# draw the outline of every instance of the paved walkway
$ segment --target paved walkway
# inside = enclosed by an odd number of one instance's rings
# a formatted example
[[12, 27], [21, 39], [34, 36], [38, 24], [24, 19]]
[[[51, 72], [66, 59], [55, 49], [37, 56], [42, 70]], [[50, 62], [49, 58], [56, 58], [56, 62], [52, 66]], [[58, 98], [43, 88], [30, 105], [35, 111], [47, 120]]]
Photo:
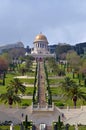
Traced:
[[62, 109], [62, 114], [63, 112], [66, 118], [64, 122], [64, 124], [67, 124], [68, 123], [72, 125], [81, 124], [86, 125], [86, 106], [82, 106], [81, 108], [71, 109]]
[[[60, 109], [56, 107], [55, 107], [54, 111], [51, 112], [47, 111], [43, 112], [45, 111], [41, 111], [33, 112], [31, 106], [28, 107], [23, 109], [24, 108], [7, 108], [3, 106], [0, 106], [0, 122], [2, 122], [7, 120], [9, 120], [7, 121], [12, 120], [14, 124], [19, 123], [25, 119], [25, 115], [27, 114], [28, 116], [28, 120], [32, 120], [33, 122], [34, 123], [39, 125], [40, 123], [44, 123], [48, 125], [52, 125], [53, 120], [54, 121], [57, 121], [58, 119], [59, 114], [61, 117], [61, 119], [64, 123], [65, 124], [69, 123], [71, 125], [81, 124], [86, 125], [86, 106], [84, 106], [82, 110], [81, 108], [79, 109], [68, 109], [70, 110], [64, 109]], [[63, 116], [62, 117], [62, 112], [65, 115]], [[22, 115], [23, 112], [23, 117]]]
[[[0, 119], [1, 123], [2, 122], [6, 120], [8, 120], [6, 121], [13, 120], [11, 121], [15, 124], [20, 123], [25, 120], [25, 116], [28, 115], [28, 120], [32, 120], [35, 125], [40, 125], [38, 124], [44, 123], [48, 125], [52, 126], [52, 122], [55, 121], [59, 120], [58, 119], [59, 114], [62, 118], [62, 114], [59, 109], [55, 107], [54, 111], [40, 111], [34, 112], [32, 111], [32, 107], [30, 106], [26, 108], [22, 109], [23, 108], [7, 108], [3, 106], [1, 107], [0, 105], [0, 116], [1, 114]], [[23, 113], [23, 117], [22, 115]]]
[[18, 78], [23, 79], [21, 78], [25, 79], [23, 78], [27, 79], [25, 78], [30, 79], [34, 79], [34, 77], [33, 76], [29, 76], [25, 75], [26, 76], [17, 76], [13, 78]]
[[32, 99], [33, 96], [24, 96], [20, 95], [20, 98], [23, 99]]
[[38, 86], [38, 99], [39, 105], [46, 105], [46, 101], [45, 92], [45, 79], [44, 70], [44, 66], [43, 62], [39, 62], [39, 73]]

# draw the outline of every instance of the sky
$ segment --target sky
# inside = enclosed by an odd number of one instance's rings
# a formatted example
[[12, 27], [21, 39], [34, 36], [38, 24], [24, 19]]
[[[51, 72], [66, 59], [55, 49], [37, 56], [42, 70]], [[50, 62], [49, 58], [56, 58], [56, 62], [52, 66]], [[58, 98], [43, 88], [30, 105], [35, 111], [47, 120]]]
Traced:
[[65, 43], [69, 44], [74, 45], [81, 42], [86, 42], [86, 0], [0, 0], [0, 45], [7, 44], [15, 43], [19, 41], [22, 41], [25, 46], [29, 46], [31, 47], [33, 46], [33, 42], [36, 36], [37, 35], [41, 32], [46, 36], [50, 45], [61, 43]]

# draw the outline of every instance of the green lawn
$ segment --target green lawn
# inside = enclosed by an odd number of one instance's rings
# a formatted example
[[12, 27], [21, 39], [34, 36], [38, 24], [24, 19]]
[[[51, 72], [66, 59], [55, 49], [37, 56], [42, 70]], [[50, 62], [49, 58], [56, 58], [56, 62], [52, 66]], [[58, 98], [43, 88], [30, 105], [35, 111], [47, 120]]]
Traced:
[[[26, 87], [26, 89], [25, 94], [28, 95], [33, 95], [33, 92], [34, 88], [32, 87]], [[6, 86], [0, 86], [0, 94], [7, 92], [6, 91]], [[20, 95], [20, 92], [19, 93]]]
[[62, 89], [59, 87], [50, 87], [50, 89], [52, 93], [52, 95], [55, 95], [62, 94]]
[[86, 126], [79, 126], [79, 130], [86, 130]]
[[[5, 82], [5, 86], [1, 85], [0, 86], [0, 94], [7, 92], [6, 91], [6, 85], [7, 87], [12, 79], [13, 81], [14, 76], [15, 77], [20, 75], [17, 73], [11, 72], [13, 73], [7, 73], [6, 75]], [[20, 106], [27, 106], [31, 105], [32, 101], [31, 99], [22, 99], [22, 100], [21, 104], [17, 104]], [[34, 84], [34, 79], [21, 79], [19, 80], [23, 83], [30, 84]], [[25, 95], [33, 95], [33, 89], [35, 88], [31, 87], [26, 87], [26, 90]], [[2, 100], [1, 102], [0, 100], [0, 104], [3, 104]], [[13, 106], [16, 106], [16, 104], [13, 104]], [[8, 104], [6, 104], [4, 105], [8, 106]], [[29, 76], [29, 73], [28, 74]], [[19, 91], [19, 93], [20, 93], [20, 92]]]
[[30, 106], [32, 103], [32, 99], [22, 99], [22, 101], [20, 105], [23, 106]]
[[58, 79], [49, 79], [49, 84], [52, 85], [53, 85], [57, 84], [58, 86], [58, 83], [62, 81], [64, 79], [60, 78]]
[[[78, 130], [86, 130], [86, 126], [78, 126]], [[74, 126], [70, 126], [69, 129], [70, 130], [75, 130], [75, 127]]]
[[19, 80], [22, 82], [28, 84], [34, 84], [34, 79], [23, 79], [23, 78]]
[[[64, 94], [64, 93], [61, 89], [59, 85], [62, 80], [63, 82], [64, 78], [63, 76], [63, 78], [59, 79], [61, 78], [53, 79], [54, 78], [50, 79], [49, 78], [49, 82], [50, 86], [54, 86], [52, 87], [50, 87], [52, 95], [53, 96], [57, 95], [58, 96], [62, 95], [60, 94]], [[66, 98], [65, 100], [64, 96], [62, 99], [58, 99], [58, 101], [56, 97], [56, 100], [54, 97], [53, 102], [56, 103], [54, 104], [58, 106], [63, 105], [68, 106], [66, 105], [73, 106], [73, 102], [72, 99]], [[76, 74], [74, 80], [73, 78], [73, 74], [70, 72], [65, 74], [67, 75], [65, 76], [67, 76], [73, 79], [77, 84], [79, 84], [79, 79], [78, 79]], [[77, 106], [86, 105], [85, 101], [81, 100], [78, 100], [77, 102]], [[86, 87], [81, 87], [81, 90], [84, 92], [86, 92]], [[50, 73], [49, 71], [49, 76], [54, 76], [54, 73]], [[84, 85], [83, 79], [81, 82], [81, 85]], [[55, 88], [54, 85], [57, 85]]]
[[0, 86], [0, 94], [7, 92], [6, 91], [6, 86]]
[[[60, 98], [56, 99], [58, 98], [55, 99], [54, 97], [53, 101], [56, 106], [62, 106], [60, 105], [69, 106], [73, 106], [73, 102], [72, 99], [65, 97], [67, 98], [63, 97], [61, 98], [61, 94], [62, 96], [63, 94], [63, 92], [61, 88], [59, 87], [50, 87], [52, 95], [53, 96], [55, 96], [60, 97]], [[86, 105], [86, 102], [82, 101], [84, 100], [78, 99], [77, 102], [77, 106], [80, 107], [82, 105]], [[84, 87], [80, 88], [83, 90], [81, 91], [86, 91], [86, 88]]]
[[33, 92], [34, 88], [32, 87], [26, 87], [26, 92], [24, 92], [28, 95], [33, 95]]
[[26, 75], [30, 76], [34, 76], [35, 74], [35, 72], [33, 71], [31, 72], [27, 72]]
[[[21, 99], [21, 103], [19, 104], [14, 104], [11, 106], [16, 107], [20, 107], [25, 106], [23, 107], [30, 106], [32, 103], [32, 99]], [[0, 101], [0, 105], [4, 105], [3, 104], [7, 107], [9, 107], [9, 105], [8, 104], [4, 104], [4, 102], [2, 101]]]
[[15, 74], [17, 73], [9, 73], [7, 74], [6, 75], [5, 82], [6, 86], [9, 85], [10, 81], [13, 80], [14, 77], [19, 75]]
[[[64, 98], [60, 99], [54, 99], [53, 101], [55, 105], [61, 107], [62, 106], [66, 106], [67, 107], [68, 106], [73, 107], [74, 105], [72, 99]], [[82, 101], [84, 100], [78, 99], [77, 102], [77, 107], [81, 107], [81, 105], [86, 105], [86, 102]]]
[[[50, 87], [52, 94], [52, 96], [56, 96], [55, 95], [59, 96], [63, 94], [63, 92], [59, 86], [59, 84], [62, 80], [63, 82], [64, 77], [60, 77], [62, 78], [53, 79], [49, 79], [49, 82], [50, 86], [53, 85], [58, 85], [56, 87], [52, 86], [54, 87]], [[0, 85], [0, 94], [3, 93], [7, 92], [6, 91], [6, 86], [8, 86], [10, 82], [10, 80], [13, 80], [13, 78], [20, 75], [20, 73], [16, 72], [18, 73], [15, 72], [11, 72], [13, 73], [7, 73], [6, 76], [5, 80], [6, 84], [5, 86]], [[61, 99], [60, 99], [56, 100], [58, 99], [54, 100], [56, 99], [53, 100], [54, 102], [57, 106], [63, 104], [66, 106], [67, 105], [73, 106], [73, 104], [72, 100], [67, 98], [68, 99], [63, 98]], [[33, 95], [33, 93], [34, 87], [26, 87], [26, 90], [25, 95]], [[23, 83], [30, 84], [34, 84], [34, 79], [21, 79], [19, 80]], [[83, 105], [83, 101], [82, 100], [78, 100], [77, 103], [78, 106]], [[27, 75], [30, 76], [34, 76], [35, 73], [33, 72], [27, 72]], [[31, 99], [29, 103], [28, 102], [28, 100], [23, 100], [21, 101], [25, 104], [26, 102], [26, 104], [31, 104]], [[66, 76], [68, 76], [72, 78], [73, 77], [72, 73], [66, 73]], [[86, 91], [86, 87], [81, 87], [82, 92], [83, 91]], [[50, 77], [51, 76], [53, 76], [56, 74], [52, 73], [49, 72]], [[78, 81], [77, 76], [74, 80], [78, 83]], [[35, 65], [33, 65], [33, 68], [35, 68]], [[85, 101], [84, 104], [86, 104]]]
[[[10, 126], [0, 126], [0, 130], [10, 130]], [[18, 125], [15, 126], [14, 124], [14, 130], [20, 130], [20, 126]]]
[[18, 73], [7, 73], [6, 76], [5, 81], [5, 85], [4, 87], [1, 83], [0, 86], [0, 94], [3, 93], [7, 92], [6, 91], [6, 86], [8, 86], [11, 80], [13, 80], [14, 77], [17, 76]]

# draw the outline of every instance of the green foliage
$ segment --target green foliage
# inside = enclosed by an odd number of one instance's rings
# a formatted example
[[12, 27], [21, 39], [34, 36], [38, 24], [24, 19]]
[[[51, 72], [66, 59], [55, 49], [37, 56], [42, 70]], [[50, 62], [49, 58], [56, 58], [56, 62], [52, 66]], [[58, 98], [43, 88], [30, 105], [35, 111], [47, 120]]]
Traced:
[[32, 127], [32, 122], [30, 121], [28, 121], [28, 115], [25, 116], [25, 121], [23, 121], [23, 125], [25, 126], [25, 130], [28, 130], [28, 128]]
[[59, 115], [58, 120], [57, 122], [53, 122], [53, 128], [59, 130], [63, 130], [63, 126], [64, 126], [62, 121], [61, 120]]
[[48, 97], [46, 97], [48, 101], [48, 104], [51, 105], [52, 105], [52, 93], [51, 93], [49, 81], [48, 76], [47, 68], [45, 64], [45, 63], [44, 61], [44, 66], [46, 78], [47, 86]]
[[7, 90], [6, 91], [6, 86], [0, 86], [0, 94], [2, 94], [6, 92]]
[[27, 130], [29, 124], [28, 123], [28, 116], [26, 114], [25, 118], [25, 122], [23, 122], [24, 127], [25, 125], [25, 130]]
[[54, 78], [53, 79], [49, 79], [49, 84], [52, 85], [56, 85], [54, 84], [58, 85], [59, 83], [59, 82], [63, 81], [63, 78], [58, 78], [60, 79]]
[[57, 106], [62, 107], [65, 105], [63, 103], [59, 101], [60, 102], [55, 102], [56, 107]]
[[25, 86], [23, 85], [22, 84], [19, 79], [15, 78], [14, 79], [10, 81], [9, 86], [6, 87], [7, 90], [6, 93], [4, 93], [0, 95], [1, 101], [4, 101], [4, 103], [8, 103], [9, 105], [13, 105], [14, 102], [16, 105], [16, 103], [20, 103], [21, 101], [20, 97], [17, 95], [19, 90], [20, 92], [24, 93], [25, 91]]
[[25, 94], [29, 95], [33, 95], [33, 92], [34, 88], [32, 87], [26, 87], [26, 89]]
[[81, 91], [80, 87], [78, 87], [80, 86], [75, 83], [77, 82], [74, 82], [71, 78], [67, 77], [66, 77], [62, 83], [61, 81], [61, 86], [65, 93], [65, 97], [66, 96], [72, 99], [74, 103], [75, 108], [76, 106], [77, 99], [80, 99], [78, 98], [85, 100], [86, 102], [86, 93]]
[[62, 123], [59, 115], [58, 120], [58, 124], [57, 122], [58, 128], [60, 130], [62, 130], [63, 121]]
[[34, 84], [34, 79], [29, 79], [23, 78], [19, 80], [23, 82], [23, 83], [30, 84]]
[[[4, 125], [2, 126], [0, 126], [0, 130], [9, 130], [10, 128], [9, 124], [8, 126]], [[14, 129], [16, 130], [20, 130], [20, 126], [18, 125], [14, 125]]]
[[21, 99], [21, 104], [19, 105], [24, 106], [30, 106], [32, 104], [32, 100], [30, 99]]
[[0, 98], [2, 102], [3, 100], [6, 105], [6, 103], [12, 106], [14, 102], [16, 105], [16, 103], [20, 103], [21, 101], [21, 100], [18, 95], [15, 94], [14, 90], [7, 90], [7, 92], [0, 95]]
[[55, 86], [57, 87], [50, 87], [51, 91], [52, 91], [52, 95], [62, 95], [63, 93], [63, 92], [60, 86]]
[[34, 84], [33, 97], [33, 104], [35, 104], [39, 101], [37, 101], [38, 98], [36, 96], [37, 87], [36, 84], [38, 79], [37, 78], [37, 72], [39, 63], [38, 65], [38, 62], [36, 66], [35, 77]]
[[9, 86], [7, 86], [7, 90], [14, 90], [14, 91], [17, 95], [20, 90], [21, 93], [25, 93], [26, 89], [26, 88], [23, 84], [18, 78], [14, 78], [14, 79], [10, 81]]

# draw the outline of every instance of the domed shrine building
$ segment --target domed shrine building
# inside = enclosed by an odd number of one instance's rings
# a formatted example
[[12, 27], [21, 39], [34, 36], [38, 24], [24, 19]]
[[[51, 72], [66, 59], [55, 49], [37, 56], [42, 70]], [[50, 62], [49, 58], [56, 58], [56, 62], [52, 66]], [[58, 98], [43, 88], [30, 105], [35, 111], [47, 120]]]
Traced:
[[38, 58], [51, 57], [55, 57], [55, 54], [50, 54], [48, 47], [48, 43], [49, 44], [46, 36], [41, 33], [37, 35], [34, 40], [33, 45], [34, 43], [34, 48], [32, 49], [31, 54], [33, 57]]

